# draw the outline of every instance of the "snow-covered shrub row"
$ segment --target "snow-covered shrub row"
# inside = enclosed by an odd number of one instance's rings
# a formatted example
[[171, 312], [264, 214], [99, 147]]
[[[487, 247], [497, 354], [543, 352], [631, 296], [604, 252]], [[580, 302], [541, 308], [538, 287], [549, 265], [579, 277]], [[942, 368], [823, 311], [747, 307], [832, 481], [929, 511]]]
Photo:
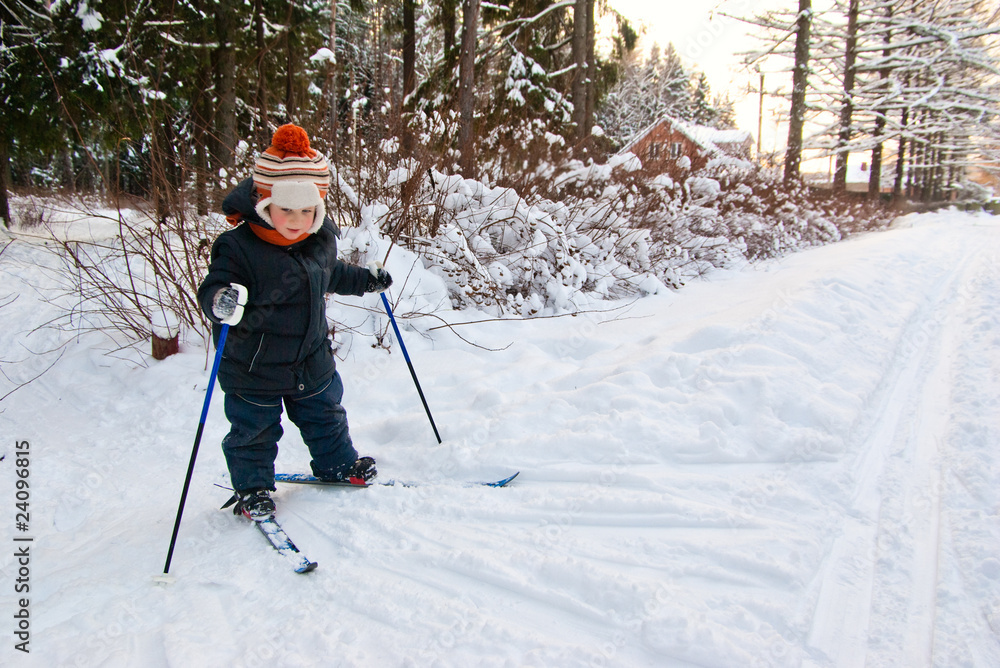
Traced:
[[[405, 302], [402, 313], [432, 312], [447, 305], [521, 317], [586, 309], [598, 300], [654, 293], [677, 287], [709, 270], [765, 259], [803, 247], [836, 241], [855, 231], [885, 225], [891, 218], [890, 211], [847, 201], [819, 199], [802, 188], [787, 189], [765, 171], [741, 160], [714, 160], [695, 173], [682, 163], [665, 172], [646, 168], [634, 154], [615, 155], [603, 163], [554, 157], [567, 150], [562, 139], [535, 126], [521, 128], [525, 138], [540, 141], [554, 161], [536, 160], [514, 179], [497, 177], [489, 183], [447, 173], [432, 166], [429, 159], [402, 153], [400, 141], [381, 141], [377, 162], [354, 174], [335, 169], [332, 212], [343, 229], [341, 248], [347, 260], [361, 265], [390, 256], [389, 268], [398, 279], [397, 298]], [[121, 331], [149, 332], [148, 302], [176, 310], [175, 317], [197, 331], [201, 317], [192, 295], [204, 271], [207, 250], [221, 223], [218, 216], [194, 217], [194, 225], [123, 225], [119, 214], [102, 216], [90, 211], [85, 217], [90, 223], [105, 219], [110, 228], [92, 239], [117, 239], [125, 229], [128, 243], [116, 240], [96, 262], [66, 251], [74, 266], [88, 268], [87, 298], [105, 294], [97, 306]], [[126, 281], [99, 269], [116, 266], [117, 253], [129, 270]], [[157, 282], [137, 288], [133, 277], [151, 272]], [[164, 243], [156, 242], [149, 229], [166, 235]]]
[[895, 215], [888, 206], [851, 195], [836, 195], [811, 189], [801, 184], [789, 186], [780, 182], [776, 177], [745, 161], [730, 159], [717, 159], [709, 162], [703, 170], [704, 175], [719, 183], [718, 194], [712, 199], [712, 206], [716, 213], [718, 233], [742, 244], [744, 257], [751, 261], [764, 259], [806, 247], [834, 242], [854, 233], [887, 226]]
[[409, 158], [395, 161], [379, 200], [361, 206], [360, 221], [380, 249], [390, 236], [420, 255], [427, 267], [444, 280], [454, 308], [472, 307], [497, 313], [523, 315], [578, 310], [598, 299], [659, 292], [716, 268], [763, 259], [808, 246], [834, 242], [855, 231], [886, 225], [892, 217], [886, 209], [838, 200], [821, 200], [802, 188], [785, 189], [770, 174], [743, 160], [715, 159], [693, 174], [682, 165], [662, 174], [646, 170], [635, 155], [614, 155], [605, 163], [563, 160], [558, 167], [539, 161], [531, 174], [521, 174], [519, 182], [528, 192], [423, 168]]

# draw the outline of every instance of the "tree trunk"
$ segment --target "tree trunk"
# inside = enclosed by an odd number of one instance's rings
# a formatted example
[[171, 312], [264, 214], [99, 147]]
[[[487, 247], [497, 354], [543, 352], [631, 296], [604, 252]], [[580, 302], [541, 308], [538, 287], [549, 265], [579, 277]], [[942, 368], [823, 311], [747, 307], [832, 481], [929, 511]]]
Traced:
[[[883, 158], [883, 143], [882, 138], [887, 120], [888, 108], [876, 109], [876, 117], [873, 135], [877, 142], [872, 150], [871, 161], [871, 171], [869, 177], [868, 192], [870, 198], [879, 198], [881, 194], [882, 166]], [[889, 27], [893, 14], [892, 4], [887, 3], [885, 11], [886, 15], [885, 33], [882, 39], [887, 48], [883, 50], [883, 58], [889, 59], [891, 52], [889, 48], [893, 36]], [[887, 68], [880, 71], [880, 80], [884, 91], [888, 87], [891, 70]]]
[[403, 109], [412, 110], [412, 101], [408, 99], [416, 88], [416, 72], [415, 68], [416, 50], [416, 33], [415, 18], [416, 0], [403, 0], [403, 60], [402, 64], [403, 84]]
[[[328, 155], [332, 173], [337, 174], [340, 166], [339, 162], [340, 154], [339, 149], [340, 113], [339, 78], [341, 67], [340, 59], [337, 54], [338, 31], [337, 27], [338, 15], [338, 0], [330, 0], [331, 19], [330, 23], [328, 47], [333, 54], [333, 61], [327, 65], [325, 98], [328, 102]], [[330, 193], [336, 202], [336, 207], [343, 207], [342, 199], [343, 193], [341, 189], [334, 187]]]
[[[176, 140], [173, 130], [175, 122], [165, 108], [161, 114], [154, 114], [153, 119], [155, 126], [150, 133], [151, 186], [157, 221], [162, 223], [177, 210], [177, 196], [180, 189], [180, 181], [177, 155], [175, 150]], [[105, 179], [109, 183], [117, 183], [117, 179]]]
[[207, 189], [208, 181], [208, 154], [206, 145], [207, 137], [207, 124], [201, 116], [199, 107], [204, 106], [198, 101], [194, 104], [192, 123], [192, 152], [194, 164], [195, 196], [196, 211], [199, 215], [206, 216], [209, 212], [208, 193]]
[[806, 105], [806, 95], [808, 83], [811, 22], [812, 18], [811, 0], [799, 0], [799, 10], [797, 20], [795, 51], [795, 61], [793, 73], [793, 87], [791, 100], [788, 136], [784, 172], [784, 178], [786, 182], [799, 179]]
[[849, 5], [847, 34], [844, 67], [844, 94], [840, 116], [840, 126], [833, 186], [834, 192], [843, 192], [846, 188], [849, 153], [849, 146], [853, 116], [853, 99], [855, 79], [855, 70], [857, 55], [857, 41], [859, 0], [850, 0]]
[[2, 133], [0, 133], [0, 219], [2, 219], [6, 228], [10, 228], [12, 222], [10, 213], [8, 197], [9, 177], [9, 159], [8, 138]]
[[909, 113], [907, 109], [903, 109], [900, 120], [900, 125], [901, 131], [898, 142], [897, 158], [893, 191], [893, 199], [897, 201], [903, 197], [903, 186], [906, 170], [905, 166], [906, 162], [906, 156], [907, 142], [905, 137], [905, 133], [907, 126]]
[[460, 169], [467, 178], [473, 178], [476, 163], [474, 149], [475, 140], [474, 129], [475, 95], [475, 63], [478, 32], [480, 0], [463, 0], [463, 20], [462, 39], [459, 69], [459, 108], [460, 122], [458, 143], [461, 156]]
[[596, 0], [588, 0], [587, 19], [587, 93], [585, 123], [584, 131], [586, 138], [590, 136], [593, 128], [596, 103], [596, 77], [597, 79], [595, 46], [596, 36], [595, 9]]
[[255, 60], [257, 85], [255, 92], [255, 107], [258, 117], [256, 136], [258, 146], [268, 146], [271, 136], [268, 120], [268, 107], [267, 98], [268, 94], [265, 58], [267, 48], [265, 39], [264, 20], [264, 12], [261, 0], [254, 0], [253, 24], [255, 35], [255, 46], [257, 51]]
[[294, 90], [294, 82], [296, 65], [294, 47], [292, 36], [292, 25], [294, 5], [289, 1], [286, 23], [287, 28], [285, 32], [284, 40], [286, 52], [285, 85], [285, 122], [292, 122], [296, 116], [296, 112]]
[[[208, 146], [212, 123], [213, 103], [210, 92], [212, 76], [211, 64], [209, 54], [205, 53], [199, 57], [200, 63], [195, 73], [197, 89], [192, 105], [192, 135], [194, 164], [196, 209], [199, 215], [207, 215], [210, 207], [208, 195], [208, 188], [210, 180], [210, 158]], [[208, 39], [207, 30], [202, 37]]]
[[236, 14], [231, 4], [231, 0], [223, 0], [216, 5], [215, 22], [217, 46], [214, 55], [213, 64], [216, 95], [215, 131], [213, 135], [212, 152], [217, 167], [232, 173], [235, 162], [235, 148], [237, 144], [236, 129], [236, 60], [233, 39], [236, 29]]
[[587, 83], [587, 24], [586, 17], [588, 0], [575, 0], [573, 24], [572, 49], [572, 55], [574, 66], [571, 87], [571, 97], [574, 108], [572, 119], [575, 129], [575, 136], [578, 141], [585, 139]]
[[409, 117], [415, 106], [414, 94], [416, 87], [416, 71], [415, 67], [416, 51], [415, 0], [403, 0], [403, 60], [402, 64], [403, 84], [403, 92], [401, 104], [401, 112], [402, 126], [400, 130], [402, 137], [402, 147], [405, 154], [410, 155], [413, 150], [413, 137], [409, 127]]
[[441, 18], [443, 37], [443, 57], [445, 63], [454, 63], [456, 50], [455, 44], [457, 0], [441, 0]]
[[[62, 188], [69, 192], [76, 192], [76, 184], [75, 171], [73, 165], [72, 156], [68, 146], [63, 146], [59, 148], [60, 160], [60, 180]], [[119, 155], [119, 162], [121, 158], [121, 142], [117, 148]], [[119, 191], [123, 188], [120, 181], [115, 188]]]
[[[924, 138], [913, 137], [911, 141], [909, 168], [907, 175], [907, 189], [908, 197], [912, 200], [922, 200], [923, 193], [922, 184], [924, 176], [924, 164], [926, 149], [926, 144]], [[914, 114], [915, 127], [921, 127], [925, 116], [925, 112], [918, 112]]]
[[943, 131], [934, 134], [934, 139], [935, 145], [933, 149], [931, 167], [929, 175], [930, 179], [928, 191], [928, 201], [940, 201], [944, 199], [943, 194], [943, 186], [944, 164], [948, 158], [948, 151], [943, 147], [944, 135]]
[[[352, 157], [354, 164], [354, 168], [358, 174], [361, 172], [361, 130], [359, 126], [358, 115], [359, 105], [355, 104], [350, 104], [351, 116], [350, 136]], [[357, 89], [357, 74], [356, 69], [352, 66], [350, 73], [349, 89], [353, 94]]]
[[876, 119], [872, 137], [878, 142], [873, 147], [871, 153], [871, 162], [868, 186], [868, 194], [870, 198], [876, 198], [880, 196], [881, 188], [881, 178], [883, 154], [883, 145], [881, 138], [884, 132], [885, 123], [884, 112], [879, 112], [879, 116]]

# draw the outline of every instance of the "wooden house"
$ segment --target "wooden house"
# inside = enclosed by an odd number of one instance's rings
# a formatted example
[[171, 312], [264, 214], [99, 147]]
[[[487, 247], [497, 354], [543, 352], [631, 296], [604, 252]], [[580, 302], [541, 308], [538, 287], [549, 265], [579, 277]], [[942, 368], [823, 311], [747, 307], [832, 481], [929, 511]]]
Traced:
[[665, 115], [638, 134], [621, 149], [619, 153], [632, 152], [647, 166], [674, 164], [687, 164], [693, 169], [698, 169], [711, 159], [728, 156], [744, 159], [751, 159], [753, 140], [749, 132], [737, 130], [721, 130], [697, 125]]

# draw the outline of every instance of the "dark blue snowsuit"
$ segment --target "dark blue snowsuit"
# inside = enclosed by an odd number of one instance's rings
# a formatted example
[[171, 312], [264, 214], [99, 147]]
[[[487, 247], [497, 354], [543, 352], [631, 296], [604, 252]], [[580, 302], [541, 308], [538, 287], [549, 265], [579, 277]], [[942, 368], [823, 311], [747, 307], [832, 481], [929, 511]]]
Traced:
[[366, 268], [345, 264], [336, 257], [339, 231], [328, 217], [319, 231], [292, 246], [279, 246], [260, 239], [248, 226], [255, 225], [271, 229], [254, 211], [256, 193], [251, 179], [245, 180], [225, 198], [223, 212], [241, 214], [244, 223], [221, 234], [213, 244], [209, 272], [198, 290], [199, 303], [214, 324], [213, 334], [217, 343], [221, 328], [212, 312], [213, 297], [219, 290], [237, 282], [248, 289], [247, 305], [240, 323], [230, 327], [218, 375], [225, 396], [225, 411], [232, 428], [222, 443], [233, 485], [239, 493], [255, 489], [274, 489], [274, 462], [281, 431], [282, 405], [309, 448], [315, 475], [332, 478], [350, 467], [357, 458], [348, 430], [346, 413], [341, 405], [343, 386], [335, 365], [325, 312], [325, 294], [363, 295], [369, 274]]

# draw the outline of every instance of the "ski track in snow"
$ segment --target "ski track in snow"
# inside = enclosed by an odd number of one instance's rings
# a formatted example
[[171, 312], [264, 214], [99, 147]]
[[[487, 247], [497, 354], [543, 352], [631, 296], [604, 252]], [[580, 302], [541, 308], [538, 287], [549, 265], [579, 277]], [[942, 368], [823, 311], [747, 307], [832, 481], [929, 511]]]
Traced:
[[[13, 550], [2, 551], [0, 613], [9, 619], [0, 664], [51, 666], [811, 666], [1000, 666], [1000, 511], [997, 439], [1000, 427], [1000, 230], [992, 217], [945, 212], [904, 218], [893, 228], [741, 271], [722, 272], [682, 290], [571, 317], [462, 326], [459, 333], [494, 352], [471, 347], [434, 323], [409, 322], [402, 332], [445, 443], [436, 445], [402, 359], [355, 340], [340, 363], [355, 445], [377, 458], [382, 476], [426, 484], [354, 490], [282, 484], [275, 494], [283, 527], [319, 570], [297, 575], [251, 526], [218, 509], [229, 493], [219, 442], [227, 430], [220, 391], [213, 400], [172, 566], [174, 585], [153, 584], [163, 563], [206, 384], [205, 354], [192, 343], [182, 355], [141, 366], [135, 353], [105, 354], [109, 344], [98, 334], [71, 335], [40, 327], [73, 301], [52, 293], [54, 260], [36, 247], [15, 243], [0, 258], [2, 314], [6, 332], [1, 348], [3, 395], [55, 362], [53, 369], [0, 402], [6, 442], [0, 445], [0, 498], [9, 498], [2, 539], [14, 538], [14, 439], [31, 442], [31, 655], [13, 652]], [[279, 470], [306, 471], [309, 457], [290, 423], [278, 454]], [[521, 476], [507, 489], [465, 488], [458, 481], [498, 477], [519, 468]], [[465, 311], [442, 316], [456, 323], [486, 316]]]

